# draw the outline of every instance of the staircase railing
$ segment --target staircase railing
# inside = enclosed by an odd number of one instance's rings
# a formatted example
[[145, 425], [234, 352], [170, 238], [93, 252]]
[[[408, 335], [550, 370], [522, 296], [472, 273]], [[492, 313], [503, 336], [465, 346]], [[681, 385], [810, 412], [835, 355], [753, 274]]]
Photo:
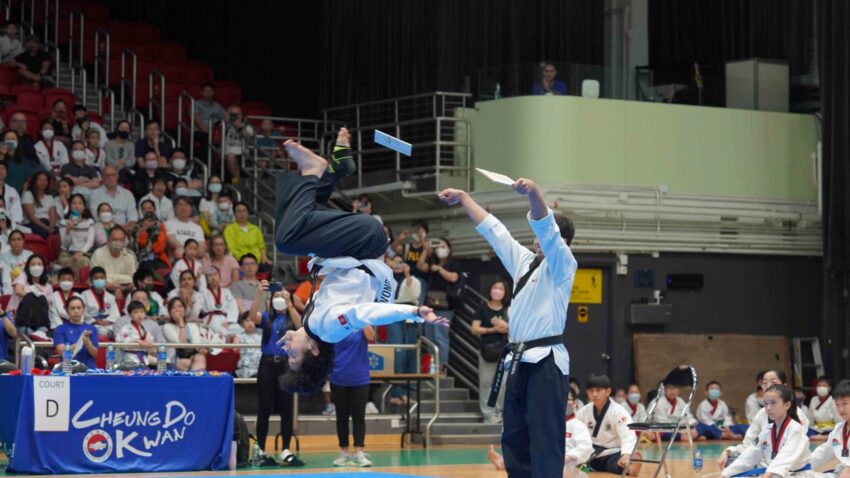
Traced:
[[[195, 99], [189, 92], [184, 90], [178, 97], [178, 106], [177, 145], [187, 151], [188, 157], [195, 159], [194, 150], [195, 122]], [[184, 111], [188, 112], [188, 118], [184, 118]], [[184, 139], [185, 135], [189, 137]], [[184, 109], [184, 104], [187, 105]]]
[[[87, 99], [87, 72], [83, 65], [85, 40], [84, 32], [85, 28], [85, 17], [83, 13], [77, 10], [72, 10], [69, 14], [69, 33], [68, 56], [68, 65], [71, 81], [71, 89], [73, 93], [80, 96], [84, 105]], [[77, 20], [78, 26], [78, 34], [79, 38], [75, 42], [75, 19]], [[80, 84], [81, 92], [78, 92], [77, 83], [77, 77], [78, 73], [80, 77]], [[75, 62], [75, 51], [78, 47], [78, 57]], [[58, 78], [58, 69], [57, 71], [57, 80]]]
[[488, 300], [476, 290], [466, 284], [459, 306], [455, 310], [455, 319], [451, 324], [452, 340], [450, 350], [448, 368], [454, 377], [470, 389], [472, 395], [478, 395], [479, 386], [478, 365], [480, 339], [471, 332], [471, 323], [479, 306]]
[[[61, 59], [59, 47], [59, 0], [52, 0], [53, 6], [53, 18], [51, 22], [50, 8], [51, 0], [44, 0], [43, 37], [43, 44], [45, 48], [51, 51], [54, 56], [54, 66], [53, 70], [55, 77], [54, 82], [55, 86], [59, 84], [61, 65]], [[53, 39], [50, 38], [51, 30], [53, 33]]]
[[[110, 131], [114, 130], [116, 125], [115, 121], [116, 113], [116, 97], [115, 92], [110, 86], [111, 46], [111, 35], [103, 28], [97, 28], [95, 31], [94, 43], [94, 63], [93, 67], [94, 81], [94, 86], [98, 100], [98, 113], [102, 118], [104, 114], [104, 101], [107, 100], [109, 105], [109, 119]], [[104, 44], [104, 48], [101, 52], [101, 39]]]
[[[166, 77], [157, 69], [152, 69], [148, 76], [148, 118], [155, 118], [158, 112], [159, 122], [162, 130], [165, 130], [166, 104], [165, 99]], [[159, 95], [155, 96], [154, 80], [157, 79], [159, 86]]]

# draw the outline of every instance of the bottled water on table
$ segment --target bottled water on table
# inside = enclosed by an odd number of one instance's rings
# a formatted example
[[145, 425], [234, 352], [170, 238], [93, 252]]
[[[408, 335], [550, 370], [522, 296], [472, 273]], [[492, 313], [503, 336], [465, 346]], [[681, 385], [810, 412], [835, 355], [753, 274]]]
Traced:
[[73, 351], [71, 344], [66, 343], [63, 351], [62, 358], [62, 371], [66, 374], [70, 374], [72, 370]]
[[167, 352], [165, 346], [159, 346], [157, 354], [157, 371], [162, 372], [166, 371], [167, 367]]

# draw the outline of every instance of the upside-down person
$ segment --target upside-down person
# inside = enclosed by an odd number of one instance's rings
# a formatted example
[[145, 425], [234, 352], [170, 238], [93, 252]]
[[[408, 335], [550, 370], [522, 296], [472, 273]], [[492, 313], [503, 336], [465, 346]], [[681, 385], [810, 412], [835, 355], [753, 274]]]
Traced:
[[289, 392], [316, 392], [321, 389], [333, 365], [334, 344], [369, 325], [384, 325], [409, 319], [446, 325], [448, 321], [436, 315], [431, 308], [391, 304], [395, 291], [393, 272], [381, 259], [388, 247], [388, 240], [381, 223], [366, 215], [345, 212], [330, 208], [325, 205], [337, 181], [355, 170], [350, 151], [350, 133], [343, 127], [339, 132], [330, 162], [290, 139], [284, 145], [290, 158], [298, 165], [298, 173], [281, 173], [277, 177], [275, 244], [280, 251], [288, 255], [316, 256], [309, 265], [314, 275], [325, 275], [324, 283], [303, 313], [303, 327], [287, 332], [281, 340], [287, 353], [291, 371], [281, 381]]

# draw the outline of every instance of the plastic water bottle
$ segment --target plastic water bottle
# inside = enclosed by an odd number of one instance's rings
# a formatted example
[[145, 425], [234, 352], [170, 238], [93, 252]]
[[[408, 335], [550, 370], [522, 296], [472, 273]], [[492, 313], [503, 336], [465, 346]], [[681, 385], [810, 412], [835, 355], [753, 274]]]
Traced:
[[106, 355], [106, 371], [110, 371], [114, 370], [115, 366], [116, 354], [114, 346], [110, 344], [107, 348]]
[[73, 352], [71, 344], [66, 343], [63, 351], [62, 358], [62, 369], [65, 374], [70, 374], [72, 371], [72, 366]]
[[157, 371], [161, 373], [166, 371], [167, 367], [167, 354], [166, 347], [161, 345], [158, 349], [157, 356]]
[[696, 473], [700, 473], [703, 468], [703, 459], [701, 455], [701, 449], [697, 448], [694, 455], [693, 460], [693, 468]]
[[252, 448], [251, 455], [251, 461], [250, 465], [253, 467], [259, 467], [262, 462], [262, 457], [261, 450], [258, 443], [255, 441]]
[[502, 95], [501, 94], [501, 88], [500, 83], [496, 83], [496, 86], [494, 94], [494, 99], [501, 99]]
[[26, 346], [22, 348], [21, 355], [21, 363], [20, 370], [23, 375], [31, 375], [33, 367], [33, 350], [30, 346]]

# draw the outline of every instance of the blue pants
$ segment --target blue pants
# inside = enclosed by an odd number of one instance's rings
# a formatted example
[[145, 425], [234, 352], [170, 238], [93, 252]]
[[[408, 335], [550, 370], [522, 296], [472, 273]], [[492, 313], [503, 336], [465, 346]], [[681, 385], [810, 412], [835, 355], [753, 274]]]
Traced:
[[279, 251], [287, 255], [306, 256], [313, 255], [325, 258], [348, 256], [358, 259], [373, 259], [381, 256], [387, 251], [388, 239], [381, 223], [371, 216], [346, 212], [328, 207], [324, 204], [335, 186], [336, 178], [327, 173], [320, 179], [315, 176], [302, 176], [297, 173], [278, 173], [276, 181], [275, 216], [276, 223], [275, 244]]
[[[450, 344], [449, 333], [449, 327], [445, 327], [427, 323], [423, 325], [423, 332], [425, 336], [439, 347], [439, 361], [441, 366], [447, 366], [449, 359], [449, 348]], [[440, 316], [447, 318], [451, 321], [456, 313], [452, 310], [438, 310], [434, 312]]]
[[529, 477], [540, 478], [561, 477], [563, 472], [565, 449], [567, 386], [567, 378], [555, 364], [554, 355], [550, 355], [537, 363], [520, 363], [515, 374], [508, 378], [503, 415], [503, 429], [501, 442], [507, 472], [510, 478], [520, 478]]
[[709, 439], [720, 439], [722, 436], [722, 430], [714, 425], [708, 425], [703, 423], [699, 423], [695, 426], [698, 436], [703, 436]]
[[[417, 339], [417, 330], [418, 324], [401, 322], [397, 322], [386, 325], [387, 339], [387, 344], [415, 344]], [[414, 350], [396, 350], [394, 355], [395, 361], [395, 366], [394, 371], [397, 373], [416, 373], [419, 365], [416, 362], [416, 355]], [[392, 397], [400, 397], [408, 393], [403, 387], [393, 387], [391, 394]], [[411, 386], [414, 391], [416, 383], [412, 381]]]

